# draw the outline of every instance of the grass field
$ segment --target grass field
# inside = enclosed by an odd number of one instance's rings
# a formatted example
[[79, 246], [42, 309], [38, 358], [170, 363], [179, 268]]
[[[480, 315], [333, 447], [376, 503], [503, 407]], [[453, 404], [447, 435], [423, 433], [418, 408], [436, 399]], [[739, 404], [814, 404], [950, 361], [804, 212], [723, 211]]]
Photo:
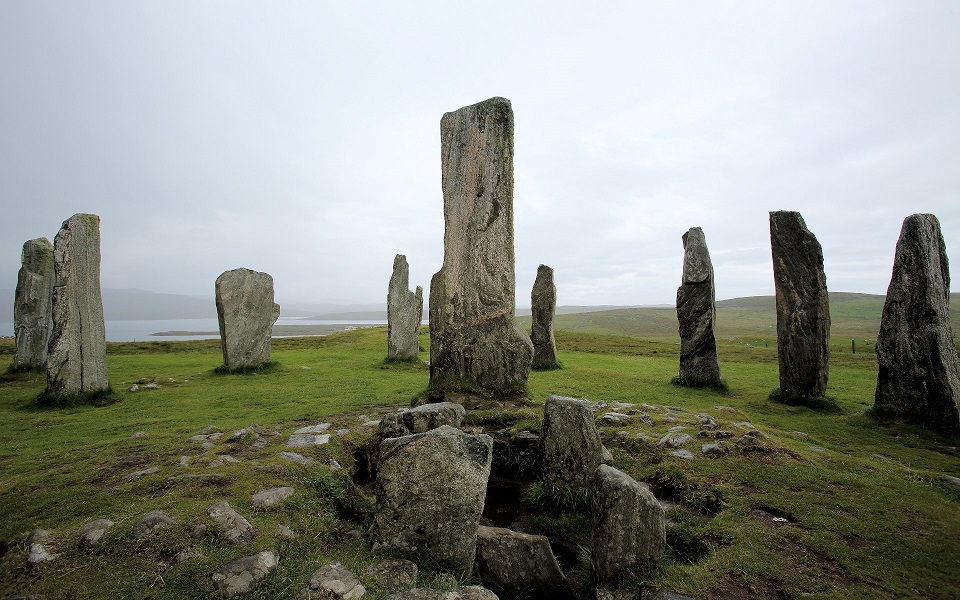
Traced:
[[[219, 375], [213, 371], [221, 362], [218, 342], [170, 342], [108, 345], [108, 372], [119, 401], [108, 406], [39, 410], [30, 405], [45, 385], [42, 374], [6, 375], [0, 383], [0, 597], [41, 593], [47, 598], [204, 598], [214, 593], [209, 575], [226, 562], [270, 547], [280, 550], [280, 565], [252, 597], [295, 598], [315, 568], [337, 559], [361, 576], [366, 566], [383, 554], [348, 533], [362, 527], [369, 505], [346, 474], [354, 465], [354, 450], [369, 444], [373, 429], [360, 423], [408, 404], [428, 383], [426, 364], [385, 364], [386, 328], [372, 328], [324, 337], [274, 340], [275, 369], [261, 374]], [[530, 373], [529, 397], [535, 405], [502, 406], [476, 412], [471, 424], [496, 429], [539, 428], [538, 405], [553, 393], [598, 401], [656, 405], [652, 427], [637, 420], [600, 429], [616, 466], [670, 494], [671, 549], [660, 569], [628, 585], [621, 598], [631, 597], [641, 582], [697, 598], [960, 598], [960, 490], [942, 475], [960, 476], [960, 437], [938, 435], [913, 425], [878, 421], [864, 413], [872, 404], [877, 369], [868, 328], [854, 355], [849, 350], [849, 325], [834, 308], [834, 344], [828, 393], [837, 399], [837, 410], [826, 412], [771, 403], [766, 396], [778, 385], [775, 340], [750, 307], [720, 307], [719, 311], [742, 310], [741, 324], [721, 329], [721, 365], [728, 393], [671, 386], [679, 358], [675, 333], [648, 335], [651, 330], [669, 325], [669, 312], [655, 327], [629, 315], [594, 314], [559, 318], [557, 336], [563, 370]], [[700, 437], [688, 445], [696, 457], [686, 461], [657, 448], [655, 443], [672, 424], [662, 420], [663, 406], [677, 407], [681, 425], [693, 422], [695, 413], [706, 412], [737, 437], [723, 441], [732, 450], [716, 458], [700, 455]], [[231, 547], [213, 534], [195, 540], [190, 534], [196, 523], [209, 523], [206, 508], [223, 498], [252, 522], [256, 533], [251, 544]], [[278, 457], [290, 432], [321, 420], [351, 431], [325, 445], [303, 451], [317, 461], [302, 467]], [[590, 535], [582, 514], [554, 513], [526, 523], [530, 529], [571, 538], [588, 551]], [[56, 561], [31, 569], [24, 566], [26, 534], [35, 527], [52, 530], [58, 540]], [[179, 524], [143, 540], [131, 540], [131, 527], [143, 514], [161, 508]], [[98, 517], [116, 521], [99, 548], [91, 553], [79, 548], [79, 526]], [[279, 509], [257, 512], [250, 508], [250, 494], [280, 484], [297, 490]], [[750, 427], [764, 433], [759, 451], [737, 452], [731, 443]], [[186, 440], [210, 424], [226, 434], [208, 451]], [[267, 447], [256, 448], [249, 437], [231, 445], [224, 440], [234, 431], [257, 423]], [[166, 570], [168, 559], [186, 548], [203, 554]], [[419, 561], [422, 585], [430, 585], [438, 571], [429, 561]], [[9, 364], [13, 344], [0, 341], [0, 370]], [[363, 575], [371, 598], [384, 598], [388, 593]], [[276, 531], [282, 522], [301, 534], [286, 541]], [[124, 391], [136, 381], [160, 386], [131, 393]], [[238, 460], [214, 468], [208, 464], [222, 454]], [[326, 465], [332, 457], [347, 467], [333, 474]], [[155, 466], [159, 471], [136, 478], [130, 474]]]

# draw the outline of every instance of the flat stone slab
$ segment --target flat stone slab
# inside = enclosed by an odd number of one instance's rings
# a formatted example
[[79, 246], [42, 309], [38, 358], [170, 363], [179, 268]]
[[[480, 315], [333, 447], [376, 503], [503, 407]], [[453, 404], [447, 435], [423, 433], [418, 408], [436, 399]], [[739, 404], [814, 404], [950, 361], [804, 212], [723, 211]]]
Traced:
[[411, 561], [404, 559], [384, 560], [372, 564], [365, 569], [365, 574], [375, 580], [387, 590], [392, 591], [411, 586], [416, 584], [418, 573], [417, 565]]
[[286, 499], [293, 495], [295, 491], [293, 487], [283, 486], [261, 491], [256, 493], [251, 496], [251, 506], [255, 509], [265, 509], [270, 508], [281, 503]]
[[330, 439], [330, 434], [296, 433], [288, 438], [287, 446], [296, 448], [301, 447], [309, 447], [323, 445], [328, 443]]
[[318, 423], [320, 424], [309, 426], [303, 427], [295, 431], [293, 435], [300, 434], [317, 434], [322, 433], [331, 427], [332, 423]]
[[292, 452], [284, 451], [280, 453], [281, 458], [302, 465], [306, 465], [314, 462], [314, 459], [310, 457], [304, 456], [300, 454]]

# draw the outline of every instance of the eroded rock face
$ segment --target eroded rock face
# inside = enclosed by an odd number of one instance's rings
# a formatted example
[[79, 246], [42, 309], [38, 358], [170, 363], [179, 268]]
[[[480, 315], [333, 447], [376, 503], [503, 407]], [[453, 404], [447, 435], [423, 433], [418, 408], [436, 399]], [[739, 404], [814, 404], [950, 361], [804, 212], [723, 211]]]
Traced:
[[602, 465], [596, 470], [591, 499], [594, 524], [592, 539], [591, 562], [592, 576], [599, 583], [612, 582], [633, 574], [637, 568], [651, 565], [660, 559], [665, 552], [666, 542], [664, 511], [660, 504], [650, 491], [623, 472], [606, 465]]
[[532, 368], [541, 370], [552, 369], [559, 367], [553, 326], [556, 309], [556, 287], [554, 283], [554, 270], [548, 266], [541, 264], [538, 268], [537, 275], [531, 294], [532, 318], [531, 339], [534, 350], [532, 362]]
[[388, 320], [388, 360], [417, 360], [419, 353], [419, 335], [422, 319], [422, 307], [423, 303], [422, 288], [418, 286], [415, 293], [409, 290], [409, 266], [404, 255], [397, 254], [395, 258], [387, 296]]
[[549, 541], [545, 536], [526, 534], [502, 528], [479, 526], [477, 533], [477, 555], [475, 571], [486, 587], [511, 597], [557, 598], [567, 596], [570, 590], [550, 546]]
[[47, 359], [48, 347], [52, 326], [52, 295], [54, 276], [54, 247], [45, 237], [26, 241], [22, 249], [21, 262], [15, 294], [14, 313], [14, 327], [16, 343], [16, 351], [11, 364], [11, 370], [23, 370], [44, 369]]
[[445, 114], [441, 121], [442, 166], [445, 228], [443, 266], [432, 278], [430, 292], [431, 386], [460, 381], [497, 393], [525, 390], [533, 352], [532, 342], [515, 322], [515, 276], [513, 232], [513, 112], [509, 101], [503, 98], [492, 99]]
[[160, 510], [152, 510], [144, 515], [134, 526], [133, 531], [133, 539], [139, 539], [144, 538], [158, 528], [174, 526], [177, 522]]
[[597, 468], [603, 461], [603, 446], [588, 401], [551, 395], [547, 400], [544, 407], [544, 417], [540, 438], [544, 482], [582, 487], [589, 486], [592, 482]]
[[249, 593], [256, 589], [262, 579], [274, 571], [277, 567], [279, 559], [279, 553], [273, 549], [269, 549], [256, 554], [235, 560], [225, 565], [212, 574], [211, 578], [216, 588], [221, 595], [228, 598]]
[[892, 278], [887, 291], [876, 347], [879, 368], [874, 408], [878, 411], [903, 415], [931, 428], [943, 431], [960, 430], [960, 370], [949, 317], [950, 274], [945, 245], [936, 216], [928, 214], [916, 214], [905, 218], [896, 250]]
[[485, 498], [492, 457], [492, 439], [486, 435], [470, 435], [447, 425], [425, 433], [386, 439], [381, 444], [376, 483], [377, 512], [374, 518], [373, 535], [375, 547], [384, 546], [402, 550], [423, 552], [465, 576], [472, 571], [476, 547], [476, 533]]
[[100, 247], [99, 216], [91, 214], [76, 214], [64, 222], [54, 241], [54, 284], [52, 298], [52, 328], [47, 361], [47, 378], [46, 395], [53, 397], [66, 397], [103, 391], [109, 387], [107, 376], [105, 330], [100, 283]]
[[677, 292], [676, 305], [681, 343], [679, 378], [684, 383], [692, 385], [704, 385], [719, 384], [721, 379], [714, 328], [716, 320], [715, 301], [714, 272], [702, 229], [694, 226], [683, 235], [684, 257], [682, 283]]
[[269, 274], [242, 268], [223, 272], [216, 280], [215, 291], [224, 365], [229, 370], [259, 367], [270, 361], [272, 327], [280, 315], [280, 306], [274, 302], [273, 278]]
[[776, 297], [780, 392], [785, 399], [798, 400], [824, 397], [828, 378], [830, 320], [826, 280], [823, 267], [822, 249], [816, 238], [807, 228], [800, 214], [792, 211], [772, 211], [769, 216]]

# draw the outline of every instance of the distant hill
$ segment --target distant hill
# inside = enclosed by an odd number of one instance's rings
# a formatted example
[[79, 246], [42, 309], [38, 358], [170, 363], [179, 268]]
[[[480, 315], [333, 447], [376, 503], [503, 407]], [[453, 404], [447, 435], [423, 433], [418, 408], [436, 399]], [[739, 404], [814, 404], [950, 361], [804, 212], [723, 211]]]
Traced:
[[[374, 310], [367, 309], [337, 312], [326, 312], [315, 314], [308, 318], [319, 320], [379, 320], [383, 321], [387, 320], [387, 313], [385, 304]], [[625, 308], [625, 306], [604, 305], [598, 306], [584, 306], [571, 305], [567, 306], [557, 306], [556, 314], [579, 314]], [[516, 308], [516, 316], [520, 317], [531, 315], [531, 308]], [[424, 306], [424, 319], [428, 319], [428, 306]]]

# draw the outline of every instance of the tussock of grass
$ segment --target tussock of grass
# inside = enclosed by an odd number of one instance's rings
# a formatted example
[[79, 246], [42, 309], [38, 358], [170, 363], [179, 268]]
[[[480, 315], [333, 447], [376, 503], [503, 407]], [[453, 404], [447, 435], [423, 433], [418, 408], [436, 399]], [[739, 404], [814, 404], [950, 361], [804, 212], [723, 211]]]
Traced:
[[534, 509], [550, 513], [560, 513], [575, 512], [589, 509], [591, 494], [590, 488], [581, 486], [571, 486], [555, 483], [548, 483], [540, 481], [534, 483], [528, 487], [523, 496], [523, 501]]
[[791, 406], [802, 406], [826, 412], [841, 412], [840, 408], [835, 397], [799, 397], [783, 394], [779, 388], [774, 388], [769, 394], [768, 398], [769, 400]]
[[215, 368], [213, 372], [218, 375], [245, 375], [274, 373], [283, 369], [278, 361], [272, 360], [260, 365], [239, 367], [231, 369], [223, 365]]
[[671, 379], [671, 384], [676, 386], [693, 388], [698, 389], [709, 389], [724, 393], [729, 393], [729, 386], [726, 381], [721, 380], [720, 382], [708, 381], [703, 381], [686, 377], [676, 376]]
[[112, 385], [104, 389], [80, 394], [62, 395], [49, 394], [46, 390], [36, 397], [30, 406], [35, 409], [55, 409], [85, 406], [103, 407], [119, 402], [120, 396], [113, 393]]

